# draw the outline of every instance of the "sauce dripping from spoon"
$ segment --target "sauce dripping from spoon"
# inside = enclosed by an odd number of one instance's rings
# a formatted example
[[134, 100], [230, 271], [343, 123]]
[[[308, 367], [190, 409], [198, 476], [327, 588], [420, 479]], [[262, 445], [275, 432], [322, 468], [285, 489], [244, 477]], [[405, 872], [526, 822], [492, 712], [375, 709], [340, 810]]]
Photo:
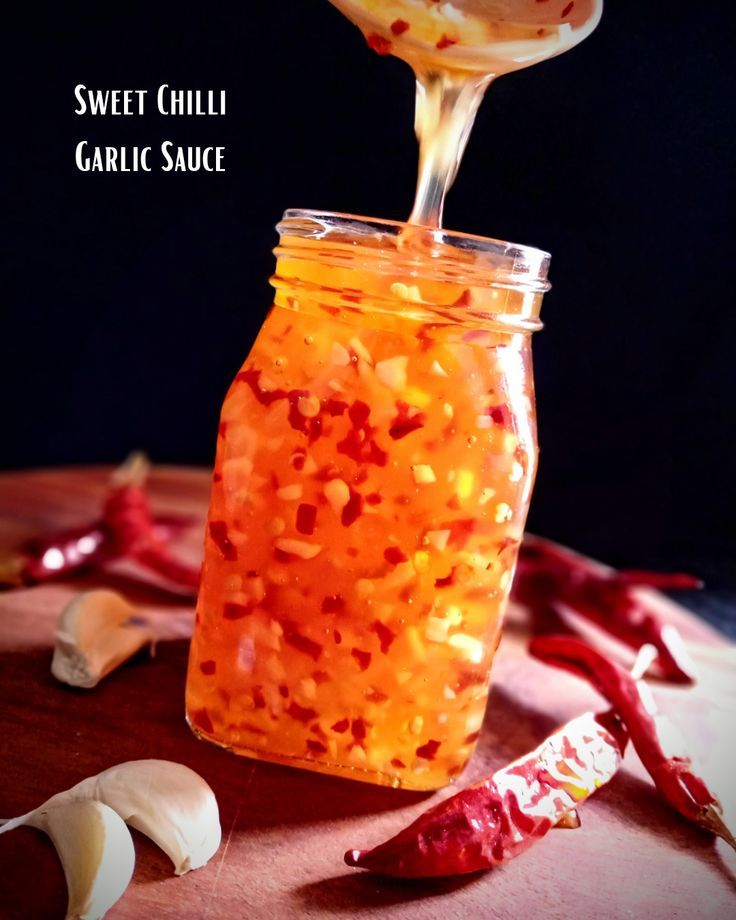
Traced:
[[498, 76], [541, 62], [568, 50], [592, 33], [602, 14], [602, 0], [455, 0], [451, 3], [434, 0], [331, 0], [364, 34], [370, 47], [381, 54], [392, 54], [406, 61], [414, 71], [417, 79], [415, 129], [420, 147], [417, 190], [409, 223], [431, 228], [441, 228], [445, 197], [456, 176], [478, 108], [488, 86]]

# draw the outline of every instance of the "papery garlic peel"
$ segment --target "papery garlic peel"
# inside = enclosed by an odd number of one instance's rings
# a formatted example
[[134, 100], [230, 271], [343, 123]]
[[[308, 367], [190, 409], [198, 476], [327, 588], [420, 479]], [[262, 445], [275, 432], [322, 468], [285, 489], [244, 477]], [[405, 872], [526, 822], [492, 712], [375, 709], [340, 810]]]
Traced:
[[118, 593], [102, 589], [79, 594], [63, 610], [57, 625], [56, 642], [51, 666], [52, 674], [60, 681], [76, 687], [93, 688], [105, 676], [148, 644], [153, 645], [155, 637], [150, 624]]
[[10, 821], [0, 832], [23, 823], [29, 823], [29, 816], [71, 801], [99, 801], [110, 807], [128, 824], [150, 837], [172, 860], [177, 876], [205, 865], [218, 849], [221, 839], [221, 830], [218, 805], [211, 788], [196, 772], [181, 764], [162, 760], [149, 759], [125, 762], [84, 780], [73, 787], [52, 797], [33, 813]]
[[68, 903], [65, 920], [100, 920], [125, 892], [133, 873], [135, 858], [134, 845], [129, 831], [122, 819], [113, 809], [98, 801], [66, 801], [51, 807], [42, 807], [1, 827], [0, 834], [23, 824], [45, 831], [53, 841], [63, 866], [68, 892]]

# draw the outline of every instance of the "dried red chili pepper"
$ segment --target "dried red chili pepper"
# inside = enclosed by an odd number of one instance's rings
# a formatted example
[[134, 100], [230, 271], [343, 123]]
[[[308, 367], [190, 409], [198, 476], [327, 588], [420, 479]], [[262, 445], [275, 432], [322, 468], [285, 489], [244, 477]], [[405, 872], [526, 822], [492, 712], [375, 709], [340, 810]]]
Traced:
[[736, 839], [726, 826], [722, 818], [722, 807], [718, 799], [693, 771], [689, 757], [667, 757], [660, 742], [655, 720], [642, 701], [639, 690], [639, 681], [619, 666], [581, 640], [567, 636], [546, 636], [533, 639], [530, 645], [531, 654], [547, 664], [567, 670], [589, 682], [613, 707], [624, 723], [637, 753], [661, 794], [678, 812], [705, 830], [720, 836], [736, 849]]
[[345, 855], [345, 863], [375, 872], [400, 877], [427, 877], [463, 874], [493, 867], [522, 853], [615, 774], [620, 764], [627, 738], [619, 720], [611, 712], [598, 715], [586, 713], [563, 726], [533, 751], [489, 777], [431, 808], [393, 838], [370, 850], [350, 850]]
[[646, 599], [631, 589], [638, 587], [679, 589], [700, 587], [702, 583], [689, 575], [610, 570], [548, 541], [533, 538], [524, 540], [520, 549], [517, 573], [512, 590], [514, 599], [529, 608], [539, 625], [549, 620], [558, 632], [563, 621], [554, 615], [567, 609], [591, 622], [635, 650], [648, 643], [657, 648], [657, 665], [662, 677], [675, 682], [688, 683], [694, 682], [694, 668], [676, 627], [663, 621], [661, 615], [650, 607]]
[[104, 503], [101, 519], [79, 528], [56, 532], [26, 541], [8, 562], [0, 566], [0, 586], [10, 587], [40, 583], [79, 571], [97, 569], [114, 560], [127, 558], [175, 584], [192, 589], [198, 588], [200, 570], [175, 558], [166, 543], [167, 536], [189, 525], [189, 519], [172, 516], [154, 518], [143, 484], [148, 471], [148, 463], [141, 454], [131, 456], [113, 476], [110, 489]]

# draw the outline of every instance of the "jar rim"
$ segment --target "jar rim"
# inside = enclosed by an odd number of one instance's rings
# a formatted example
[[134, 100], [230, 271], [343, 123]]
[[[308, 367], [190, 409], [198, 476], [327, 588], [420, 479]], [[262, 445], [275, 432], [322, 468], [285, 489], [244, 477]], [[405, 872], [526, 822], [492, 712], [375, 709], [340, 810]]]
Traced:
[[541, 293], [548, 291], [551, 286], [547, 280], [547, 273], [551, 257], [549, 253], [539, 248], [457, 231], [413, 225], [407, 222], [318, 209], [289, 208], [285, 210], [281, 221], [276, 228], [280, 234], [297, 232], [301, 236], [316, 239], [326, 239], [331, 233], [348, 232], [358, 240], [383, 236], [393, 239], [399, 238], [402, 232], [409, 228], [424, 232], [426, 239], [439, 246], [448, 247], [479, 258], [493, 260], [496, 271], [502, 270], [512, 282]]

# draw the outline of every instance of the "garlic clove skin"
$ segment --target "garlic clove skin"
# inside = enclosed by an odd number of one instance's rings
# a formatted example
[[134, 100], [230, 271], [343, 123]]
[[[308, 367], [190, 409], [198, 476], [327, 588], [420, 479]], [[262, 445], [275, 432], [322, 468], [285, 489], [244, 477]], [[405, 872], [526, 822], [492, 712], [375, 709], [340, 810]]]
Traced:
[[93, 688], [104, 677], [149, 643], [153, 647], [155, 637], [152, 627], [121, 595], [113, 591], [101, 589], [79, 594], [62, 610], [57, 627], [55, 647], [51, 667], [52, 674], [61, 682], [80, 688]]
[[132, 877], [135, 861], [134, 845], [129, 831], [122, 819], [109, 807], [99, 802], [86, 801], [82, 802], [67, 802], [50, 809], [38, 809], [27, 817], [26, 823], [47, 833], [54, 843], [63, 866], [68, 890], [68, 904], [65, 920], [100, 920], [124, 893]]
[[221, 829], [217, 801], [209, 785], [196, 772], [181, 764], [162, 760], [149, 759], [125, 762], [84, 780], [68, 790], [52, 797], [40, 809], [49, 809], [68, 801], [100, 801], [113, 809], [121, 819], [153, 840], [173, 861], [176, 876], [204, 866], [218, 849], [221, 841]]

